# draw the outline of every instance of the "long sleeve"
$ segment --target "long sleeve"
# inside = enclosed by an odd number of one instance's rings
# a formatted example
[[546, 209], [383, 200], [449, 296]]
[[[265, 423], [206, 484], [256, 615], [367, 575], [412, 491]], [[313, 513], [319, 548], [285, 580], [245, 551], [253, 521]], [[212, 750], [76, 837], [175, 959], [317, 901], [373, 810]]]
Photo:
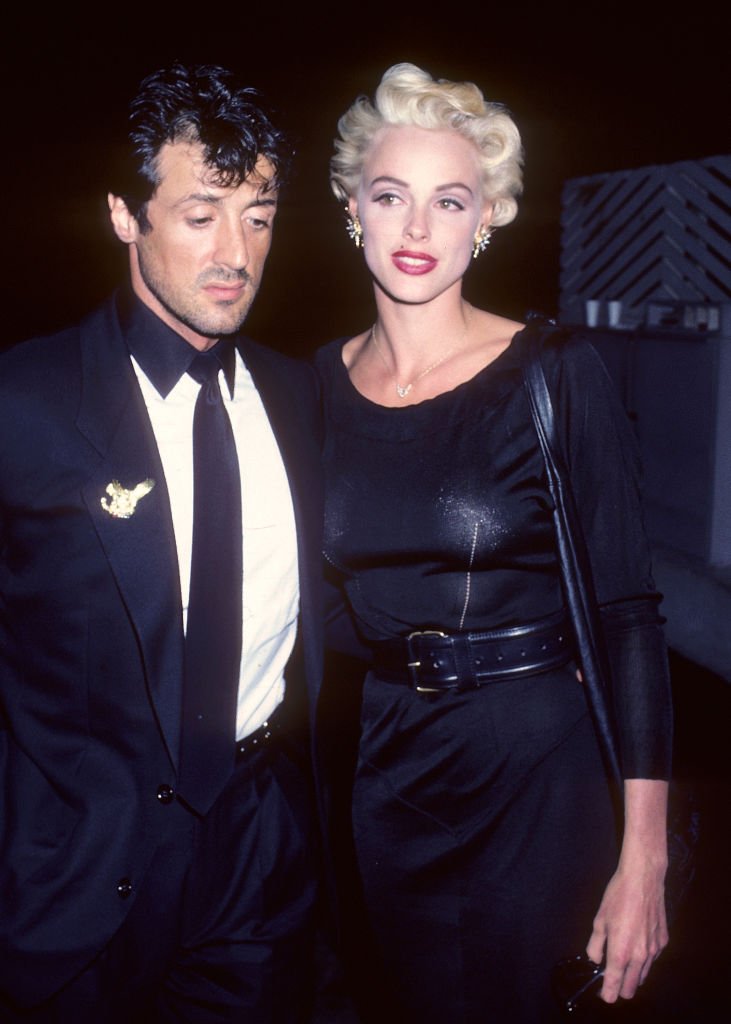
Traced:
[[672, 742], [672, 705], [666, 649], [659, 606], [661, 598], [653, 581], [649, 546], [643, 523], [641, 496], [641, 468], [639, 452], [631, 426], [603, 363], [589, 344], [569, 341], [562, 358], [552, 370], [556, 376], [554, 387], [574, 491], [587, 542], [611, 669], [613, 702], [619, 738], [622, 768], [625, 778], [669, 778]]

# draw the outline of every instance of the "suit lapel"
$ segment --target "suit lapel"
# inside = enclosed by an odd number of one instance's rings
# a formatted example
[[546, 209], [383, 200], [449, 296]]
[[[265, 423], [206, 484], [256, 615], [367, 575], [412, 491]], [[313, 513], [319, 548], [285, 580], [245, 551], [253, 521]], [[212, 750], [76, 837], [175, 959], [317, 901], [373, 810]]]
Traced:
[[[139, 640], [151, 700], [174, 766], [178, 761], [183, 652], [182, 616], [177, 556], [168, 494], [163, 470], [149, 419], [112, 305], [82, 325], [82, 401], [76, 426], [98, 450], [102, 458], [83, 490], [83, 496]], [[140, 497], [128, 518], [119, 517], [125, 501], [116, 501], [106, 488], [115, 481], [128, 492], [145, 481], [154, 481], [151, 489]]]

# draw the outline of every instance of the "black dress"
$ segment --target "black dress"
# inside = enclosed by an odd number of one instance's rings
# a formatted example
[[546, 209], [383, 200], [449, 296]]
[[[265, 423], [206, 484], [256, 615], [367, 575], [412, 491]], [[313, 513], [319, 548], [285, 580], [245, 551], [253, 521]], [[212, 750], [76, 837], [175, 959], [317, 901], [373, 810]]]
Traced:
[[[354, 839], [368, 913], [403, 1019], [423, 1023], [551, 1020], [549, 971], [556, 959], [584, 949], [601, 895], [616, 862], [615, 828], [608, 790], [581, 686], [572, 665], [474, 690], [427, 696], [369, 674], [364, 685], [360, 746], [353, 798]], [[405, 408], [383, 408], [362, 397], [350, 383], [338, 340], [317, 353], [327, 406], [326, 471], [326, 556], [334, 579], [344, 590], [362, 641], [371, 642], [421, 629], [476, 630], [518, 625], [550, 615], [562, 607], [548, 491], [520, 375], [519, 333], [504, 353], [470, 380], [447, 393]], [[554, 395], [610, 645], [625, 777], [668, 777], [670, 706], [664, 650], [638, 496], [636, 451], [629, 426], [597, 355], [583, 342], [567, 342], [547, 355], [547, 374]]]

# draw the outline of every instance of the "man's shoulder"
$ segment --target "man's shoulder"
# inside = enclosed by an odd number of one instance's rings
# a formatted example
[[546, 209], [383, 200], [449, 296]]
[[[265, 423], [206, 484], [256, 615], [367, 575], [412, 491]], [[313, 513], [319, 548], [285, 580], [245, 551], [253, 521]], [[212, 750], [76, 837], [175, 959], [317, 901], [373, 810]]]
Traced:
[[248, 369], [256, 377], [258, 373], [272, 373], [283, 384], [298, 388], [304, 387], [316, 392], [317, 388], [315, 371], [311, 364], [303, 359], [288, 355], [257, 342], [246, 336], [241, 336], [237, 342], [238, 349]]
[[322, 431], [320, 393], [318, 379], [313, 366], [306, 361], [289, 356], [255, 342], [248, 338], [240, 337], [237, 343], [239, 351], [252, 377], [268, 415], [275, 429], [292, 441], [297, 439], [300, 444], [306, 438], [314, 439], [316, 444], [320, 445]]
[[0, 403], [12, 416], [12, 409], [31, 400], [44, 402], [57, 400], [73, 389], [73, 380], [79, 378], [79, 330], [77, 325], [55, 333], [36, 337], [18, 343], [0, 356]]
[[0, 359], [2, 363], [3, 373], [9, 372], [13, 366], [35, 361], [46, 354], [51, 355], [64, 351], [73, 345], [79, 334], [79, 323], [54, 332], [40, 335], [21, 340], [0, 354]]
[[4, 352], [0, 354], [0, 379], [5, 381], [17, 374], [35, 376], [39, 374], [45, 376], [51, 372], [58, 373], [66, 366], [78, 363], [80, 341], [84, 334], [96, 335], [112, 329], [115, 314], [112, 301], [109, 300], [85, 316], [75, 324], [63, 328], [55, 332], [29, 338], [19, 342]]
[[299, 372], [308, 365], [304, 360], [287, 354], [255, 340], [248, 336], [241, 334], [237, 340], [237, 346], [245, 361], [251, 358], [282, 367], [295, 372]]
[[76, 416], [81, 403], [85, 380], [96, 381], [101, 376], [107, 377], [120, 351], [119, 327], [115, 327], [114, 305], [110, 301], [76, 323], [55, 333], [36, 337], [18, 343], [0, 356], [0, 419], [5, 438], [12, 436], [20, 443], [19, 434], [23, 424], [66, 422]]

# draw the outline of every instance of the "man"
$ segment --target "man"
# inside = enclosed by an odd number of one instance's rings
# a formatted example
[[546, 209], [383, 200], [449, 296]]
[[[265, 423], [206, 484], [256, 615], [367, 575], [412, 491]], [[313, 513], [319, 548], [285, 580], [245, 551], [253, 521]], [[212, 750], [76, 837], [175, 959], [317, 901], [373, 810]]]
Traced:
[[0, 1020], [41, 1022], [202, 1021], [290, 1022], [305, 1019], [314, 886], [313, 813], [291, 738], [305, 707], [314, 708], [320, 673], [319, 610], [320, 518], [316, 400], [309, 369], [237, 335], [258, 289], [270, 245], [285, 154], [281, 137], [247, 91], [221, 68], [175, 66], [146, 78], [130, 109], [130, 167], [108, 197], [112, 226], [129, 251], [130, 282], [106, 306], [69, 331], [16, 346], [0, 364], [0, 754], [2, 789], [0, 840]]

